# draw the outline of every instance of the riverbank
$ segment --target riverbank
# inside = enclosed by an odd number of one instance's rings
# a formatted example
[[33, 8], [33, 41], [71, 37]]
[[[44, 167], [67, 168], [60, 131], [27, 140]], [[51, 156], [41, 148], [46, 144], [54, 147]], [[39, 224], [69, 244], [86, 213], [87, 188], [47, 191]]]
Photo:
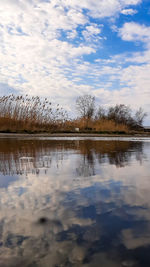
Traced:
[[146, 132], [142, 133], [131, 133], [127, 134], [107, 133], [0, 133], [0, 138], [10, 138], [27, 137], [150, 137], [150, 132]]

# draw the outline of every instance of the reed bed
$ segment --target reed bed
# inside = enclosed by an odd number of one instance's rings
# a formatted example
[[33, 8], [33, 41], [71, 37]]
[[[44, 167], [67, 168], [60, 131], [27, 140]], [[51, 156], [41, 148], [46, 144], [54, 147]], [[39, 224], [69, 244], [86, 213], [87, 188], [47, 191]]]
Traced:
[[96, 131], [100, 131], [105, 132], [103, 131], [119, 132], [123, 132], [128, 133], [129, 131], [129, 127], [127, 125], [119, 123], [114, 122], [116, 121], [106, 119], [102, 119], [94, 122], [94, 127]]
[[23, 95], [17, 96], [13, 95], [0, 97], [0, 131], [13, 132], [21, 132], [50, 131], [58, 129], [62, 127], [67, 119], [67, 112], [62, 109], [59, 104], [55, 105], [50, 102], [47, 98], [41, 99], [37, 96], [29, 97], [28, 95], [22, 96]]
[[[90, 117], [86, 116], [82, 116], [78, 118], [73, 119], [69, 119], [66, 111], [57, 104], [52, 103], [46, 98], [40, 98], [36, 96], [31, 97], [27, 95], [23, 96], [24, 95], [16, 96], [12, 94], [8, 96], [4, 96], [0, 97], [0, 132], [25, 132], [29, 133], [44, 132], [76, 132], [76, 128], [79, 128], [79, 132], [98, 132], [105, 133], [103, 132], [112, 133], [128, 133], [134, 129], [138, 129], [136, 120], [130, 116], [129, 112], [124, 112], [127, 118], [126, 120], [116, 118], [114, 114], [118, 116], [118, 113], [106, 112], [109, 114], [101, 114], [97, 113]], [[120, 104], [121, 111], [123, 112], [126, 106]], [[124, 121], [124, 123], [120, 122]], [[143, 128], [139, 128], [140, 130]]]
[[112, 132], [128, 133], [131, 131], [127, 125], [119, 123], [117, 123], [113, 120], [105, 119], [89, 119], [87, 124], [87, 121], [85, 122], [84, 118], [79, 118], [81, 119], [75, 119], [71, 121], [67, 120], [66, 121], [64, 125], [64, 129], [67, 131], [73, 131], [76, 129], [74, 128], [79, 128], [79, 131], [82, 132]]

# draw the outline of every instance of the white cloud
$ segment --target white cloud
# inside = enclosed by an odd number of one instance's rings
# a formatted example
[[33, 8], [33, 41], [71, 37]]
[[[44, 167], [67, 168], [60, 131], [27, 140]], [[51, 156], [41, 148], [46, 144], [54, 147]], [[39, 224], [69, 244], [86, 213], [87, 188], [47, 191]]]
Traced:
[[122, 4], [127, 5], [136, 5], [141, 3], [143, 1], [139, 0], [122, 0]]
[[150, 63], [150, 50], [148, 49], [149, 50], [144, 50], [146, 51], [132, 53], [132, 55], [129, 55], [131, 56], [125, 58], [124, 60], [127, 62], [137, 63], [141, 64], [146, 63]]
[[70, 39], [75, 39], [73, 38], [77, 37], [78, 34], [76, 30], [71, 30], [73, 31], [68, 31], [67, 34], [67, 38]]
[[[93, 25], [86, 26], [84, 31], [82, 31], [82, 35], [83, 35], [86, 41], [92, 41], [92, 42], [100, 40], [102, 37], [100, 37], [101, 29], [99, 25], [99, 27], [95, 24], [91, 24]], [[102, 25], [101, 26], [102, 28]]]
[[116, 57], [116, 62], [119, 61], [123, 66], [123, 62], [130, 65], [126, 67], [123, 67], [119, 77], [121, 83], [126, 86], [120, 92], [116, 92], [116, 96], [118, 101], [122, 99], [127, 103], [129, 103], [132, 107], [137, 108], [141, 106], [145, 109], [148, 114], [147, 122], [145, 123], [149, 124], [149, 118], [150, 112], [149, 103], [150, 91], [149, 87], [150, 81], [150, 74], [149, 76], [150, 70], [150, 27], [133, 22], [125, 23], [121, 29], [119, 29], [119, 34], [122, 39], [126, 41], [139, 42], [143, 42], [145, 46], [145, 50], [140, 52], [130, 53], [130, 55], [120, 55], [120, 59]]
[[[141, 85], [148, 91], [149, 77], [148, 72], [149, 68], [147, 56], [148, 52], [144, 54], [144, 68], [137, 67], [134, 73], [134, 67], [123, 69], [121, 59], [114, 58], [104, 61], [100, 59], [92, 63], [83, 61], [83, 56], [96, 52], [96, 48], [95, 41], [104, 38], [101, 24], [91, 23], [89, 15], [95, 18], [114, 17], [120, 13], [132, 11], [132, 6], [140, 3], [140, 0], [131, 1], [115, 0], [103, 1], [87, 0], [68, 0], [36, 1], [10, 0], [0, 1], [0, 15], [1, 19], [0, 26], [0, 65], [1, 69], [0, 78], [0, 83], [7, 85], [19, 92], [51, 97], [55, 101], [65, 106], [67, 109], [72, 111], [73, 102], [77, 95], [93, 92], [103, 102], [112, 104], [118, 102], [129, 102], [133, 104], [135, 100], [132, 96], [134, 92], [137, 97], [137, 105], [147, 102], [147, 97], [143, 90], [141, 93]], [[118, 30], [120, 35], [123, 40], [132, 41], [137, 41], [141, 40], [148, 45], [149, 39], [149, 27], [133, 23], [126, 23], [122, 28]], [[124, 88], [118, 90], [109, 91], [116, 80], [124, 85]], [[142, 59], [142, 55], [140, 54], [135, 57], [137, 65]], [[123, 57], [126, 62], [134, 58]], [[71, 42], [74, 38], [78, 38], [76, 42]], [[84, 36], [85, 40], [81, 39], [81, 34]], [[130, 81], [126, 78], [129, 74]], [[130, 91], [128, 86], [132, 87]], [[99, 47], [102, 45], [98, 42]], [[138, 74], [138, 79], [135, 78]], [[114, 64], [112, 67], [112, 60]]]
[[119, 34], [120, 36], [123, 40], [128, 41], [137, 41], [146, 42], [150, 42], [150, 27], [133, 22], [128, 22], [130, 23], [125, 23], [121, 29], [120, 27]]
[[137, 13], [137, 10], [133, 9], [124, 9], [120, 12], [124, 15], [133, 15]]
[[95, 17], [100, 18], [113, 16], [120, 12], [122, 12], [120, 11], [126, 7], [128, 7], [134, 5], [136, 5], [142, 2], [142, 0], [103, 0], [99, 1], [91, 0], [81, 0], [83, 1], [75, 0], [64, 0], [63, 3], [68, 6], [83, 9], [83, 8], [89, 10], [89, 14], [93, 17]]

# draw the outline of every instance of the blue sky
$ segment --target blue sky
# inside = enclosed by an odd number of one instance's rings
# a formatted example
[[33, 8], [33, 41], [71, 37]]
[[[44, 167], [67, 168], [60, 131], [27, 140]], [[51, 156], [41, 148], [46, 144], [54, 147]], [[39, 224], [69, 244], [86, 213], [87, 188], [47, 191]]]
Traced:
[[145, 124], [150, 124], [150, 107], [149, 103], [150, 91], [150, 5], [149, 0], [53, 0], [45, 0], [0, 0], [0, 95], [13, 93], [20, 94], [38, 95], [42, 97], [49, 97], [53, 102], [58, 103], [70, 112], [70, 114], [74, 114], [76, 97], [85, 94], [95, 95], [97, 104], [107, 107], [111, 105], [122, 103], [129, 105], [134, 110], [141, 106], [148, 114]]

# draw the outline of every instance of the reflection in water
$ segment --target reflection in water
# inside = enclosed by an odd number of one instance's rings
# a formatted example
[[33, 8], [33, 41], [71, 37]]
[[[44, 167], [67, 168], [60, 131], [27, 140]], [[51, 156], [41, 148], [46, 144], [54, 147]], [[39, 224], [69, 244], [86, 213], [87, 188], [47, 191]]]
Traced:
[[5, 175], [12, 175], [16, 174], [20, 175], [26, 173], [34, 172], [39, 173], [42, 168], [46, 170], [51, 167], [52, 161], [55, 161], [56, 165], [61, 164], [61, 160], [62, 161], [70, 156], [70, 154], [78, 153], [83, 157], [79, 157], [80, 161], [79, 166], [77, 166], [77, 171], [85, 176], [94, 175], [94, 171], [95, 157], [97, 157], [100, 164], [107, 161], [108, 158], [109, 163], [117, 166], [122, 167], [129, 164], [132, 152], [136, 153], [137, 160], [142, 161], [143, 156], [142, 147], [142, 143], [140, 142], [134, 143], [136, 142], [112, 141], [93, 141], [89, 140], [81, 141], [66, 141], [36, 140], [20, 140], [6, 139], [4, 140], [0, 140], [1, 153], [0, 156], [0, 171]]
[[80, 140], [69, 141], [0, 139], [0, 263], [0, 267], [13, 266], [39, 266], [49, 267], [72, 266], [78, 267], [101, 266], [116, 267], [123, 266], [150, 267], [150, 257], [149, 253], [150, 245], [150, 177], [149, 173], [150, 157], [150, 143], [145, 142]]

